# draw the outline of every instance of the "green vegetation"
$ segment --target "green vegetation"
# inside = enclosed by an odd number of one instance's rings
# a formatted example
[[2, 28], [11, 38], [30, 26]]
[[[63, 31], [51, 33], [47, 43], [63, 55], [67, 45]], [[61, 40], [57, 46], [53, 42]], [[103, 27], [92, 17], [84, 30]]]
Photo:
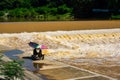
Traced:
[[0, 65], [2, 64], [2, 59], [1, 59], [3, 56], [3, 54], [2, 56], [0, 52]]
[[4, 16], [4, 12], [2, 11], [0, 11], [0, 16]]
[[24, 75], [24, 71], [23, 73], [24, 70], [23, 70], [21, 61], [13, 61], [5, 62], [1, 59], [2, 57], [1, 53], [0, 55], [0, 75], [4, 75], [5, 79], [6, 80], [14, 80], [18, 79], [25, 80], [23, 79]]
[[112, 19], [120, 19], [120, 15], [114, 15], [113, 17], [112, 15]]
[[[21, 19], [22, 18], [27, 20], [32, 19], [30, 20], [34, 19], [42, 21], [49, 20], [78, 20], [83, 19], [100, 18], [104, 18], [102, 19], [108, 18], [106, 19], [115, 18], [111, 16], [119, 15], [120, 13], [120, 0], [1, 0], [0, 3], [0, 17], [4, 18], [13, 19], [17, 18]], [[93, 9], [99, 9], [99, 11], [93, 11]], [[109, 10], [106, 12], [102, 11], [104, 10]]]

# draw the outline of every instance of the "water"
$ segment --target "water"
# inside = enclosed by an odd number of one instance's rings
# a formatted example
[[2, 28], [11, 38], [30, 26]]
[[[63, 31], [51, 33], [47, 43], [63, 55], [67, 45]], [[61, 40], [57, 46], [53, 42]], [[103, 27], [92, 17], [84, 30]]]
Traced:
[[74, 30], [83, 30], [98, 29], [105, 29], [118, 28], [120, 27], [120, 23], [119, 19], [118, 21], [111, 20], [110, 22], [110, 20], [106, 21], [102, 20], [104, 21], [54, 21], [38, 22], [0, 22], [0, 33], [11, 33], [26, 32], [37, 32], [52, 31], [65, 30], [69, 31]]
[[[22, 54], [24, 52], [20, 50], [9, 50], [11, 51], [4, 52], [4, 56], [5, 55], [11, 59], [14, 60], [18, 60], [20, 59], [16, 56], [19, 54]], [[36, 69], [34, 66], [32, 61], [34, 61], [29, 58], [23, 58], [22, 60], [24, 61], [23, 66], [24, 67], [31, 71], [35, 71]]]
[[4, 55], [5, 55], [10, 58], [14, 60], [17, 60], [18, 59], [17, 55], [20, 54], [24, 53], [23, 52], [23, 51], [15, 49], [16, 50], [12, 50], [5, 52], [4, 51]]

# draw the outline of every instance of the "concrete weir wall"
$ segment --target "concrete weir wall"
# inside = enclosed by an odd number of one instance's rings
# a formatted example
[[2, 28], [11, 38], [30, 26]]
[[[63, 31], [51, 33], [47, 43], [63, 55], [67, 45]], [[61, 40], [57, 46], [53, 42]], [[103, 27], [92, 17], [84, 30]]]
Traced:
[[120, 56], [120, 49], [119, 51], [120, 45], [120, 29], [118, 28], [116, 29], [110, 29], [92, 30], [81, 30], [63, 31], [55, 31], [41, 32], [23, 33], [4, 34], [0, 34], [0, 45], [6, 45], [7, 47], [11, 47], [15, 49], [21, 50], [26, 53], [25, 54], [25, 55], [29, 55], [32, 54], [32, 48], [27, 44], [31, 41], [35, 42], [39, 44], [43, 44], [47, 46], [48, 48], [48, 52], [47, 56], [49, 56], [53, 58], [59, 59], [60, 58], [78, 58], [82, 57], [91, 58], [98, 58], [109, 57], [113, 57]]

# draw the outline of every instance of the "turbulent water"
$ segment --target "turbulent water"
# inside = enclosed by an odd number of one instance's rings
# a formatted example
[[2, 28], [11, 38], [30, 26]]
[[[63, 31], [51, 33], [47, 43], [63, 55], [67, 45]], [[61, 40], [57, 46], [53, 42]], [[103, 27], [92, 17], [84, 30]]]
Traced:
[[34, 50], [27, 44], [31, 41], [48, 46], [48, 52], [46, 55], [55, 59], [66, 58], [78, 58], [82, 57], [89, 58], [98, 58], [109, 57], [113, 57], [120, 56], [120, 30], [119, 28], [117, 29], [110, 29], [92, 30], [83, 30], [65, 31], [61, 31], [43, 32], [34, 32], [30, 33], [24, 32], [25, 33], [4, 34], [0, 34], [0, 45], [3, 45], [7, 47], [11, 47], [11, 48], [20, 50], [24, 51], [25, 55], [28, 54], [32, 54], [32, 50]]

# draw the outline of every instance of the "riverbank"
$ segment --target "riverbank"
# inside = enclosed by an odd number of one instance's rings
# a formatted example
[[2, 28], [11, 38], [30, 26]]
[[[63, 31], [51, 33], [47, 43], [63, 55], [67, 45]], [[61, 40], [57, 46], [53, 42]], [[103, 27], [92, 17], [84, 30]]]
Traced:
[[99, 21], [54, 21], [38, 22], [1, 22], [0, 25], [1, 30], [0, 28], [0, 33], [12, 33], [27, 32], [41, 32], [50, 31], [54, 31], [63, 30], [61, 31], [65, 30], [63, 31], [79, 30], [86, 30], [101, 29], [107, 29], [120, 28], [120, 20], [103, 20]]

